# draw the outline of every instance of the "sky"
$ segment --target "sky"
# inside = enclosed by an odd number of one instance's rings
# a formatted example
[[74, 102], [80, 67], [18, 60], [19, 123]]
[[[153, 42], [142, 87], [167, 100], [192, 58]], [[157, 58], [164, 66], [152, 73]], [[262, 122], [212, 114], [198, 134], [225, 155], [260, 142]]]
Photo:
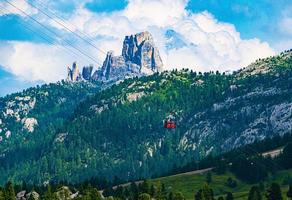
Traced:
[[79, 67], [92, 64], [97, 68], [101, 66], [107, 51], [113, 50], [117, 56], [121, 54], [122, 43], [125, 36], [148, 30], [152, 34], [156, 45], [159, 50], [166, 70], [186, 68], [190, 68], [196, 71], [233, 71], [246, 66], [257, 59], [274, 55], [284, 50], [292, 48], [292, 0], [286, 0], [182, 0], [43, 0], [0, 0], [0, 97], [8, 94], [37, 84], [53, 82], [66, 78], [68, 67], [76, 60]]

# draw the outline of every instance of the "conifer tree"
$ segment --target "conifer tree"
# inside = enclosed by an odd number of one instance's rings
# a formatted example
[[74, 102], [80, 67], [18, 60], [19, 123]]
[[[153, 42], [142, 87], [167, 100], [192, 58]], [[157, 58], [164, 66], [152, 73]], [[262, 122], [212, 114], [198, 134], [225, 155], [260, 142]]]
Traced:
[[54, 199], [53, 196], [52, 190], [50, 184], [48, 184], [47, 189], [47, 190], [44, 194], [44, 200], [53, 200]]
[[5, 193], [4, 191], [5, 200], [15, 200], [15, 198], [16, 198], [14, 189], [13, 185], [11, 181], [9, 181], [5, 186]]
[[0, 200], [5, 200], [4, 192], [3, 188], [0, 187]]
[[91, 188], [90, 193], [90, 199], [93, 200], [101, 200], [102, 199], [101, 195], [97, 189], [95, 188]]
[[171, 191], [168, 195], [168, 196], [167, 200], [173, 200], [173, 192]]
[[150, 200], [151, 199], [150, 195], [146, 193], [143, 193], [139, 195], [138, 200]]
[[280, 186], [276, 183], [272, 183], [270, 187], [271, 188], [268, 188], [265, 197], [266, 195], [267, 200], [281, 200], [283, 199], [281, 194], [281, 190]]
[[258, 186], [252, 186], [249, 192], [248, 199], [249, 200], [262, 200], [262, 198], [260, 190]]
[[173, 199], [174, 200], [185, 200], [185, 198], [181, 192], [176, 192], [175, 194], [174, 192]]
[[212, 181], [212, 173], [210, 172], [209, 171], [206, 175], [206, 181], [209, 185]]
[[287, 197], [291, 199], [290, 200], [292, 199], [292, 184], [289, 184], [289, 189], [287, 193]]
[[226, 196], [226, 200], [233, 200], [234, 198], [232, 193], [230, 192], [228, 192]]
[[202, 189], [199, 190], [195, 195], [195, 200], [213, 200], [214, 198], [213, 190], [210, 188], [208, 184], [205, 184]]
[[142, 193], [148, 193], [149, 195], [150, 191], [150, 187], [149, 182], [148, 180], [144, 180], [142, 184], [141, 185], [141, 189]]

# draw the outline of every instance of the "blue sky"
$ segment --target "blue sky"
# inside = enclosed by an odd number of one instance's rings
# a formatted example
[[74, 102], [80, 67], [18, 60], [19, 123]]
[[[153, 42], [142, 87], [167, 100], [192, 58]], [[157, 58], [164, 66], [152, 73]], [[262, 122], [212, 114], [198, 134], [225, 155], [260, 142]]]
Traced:
[[[223, 22], [228, 22], [234, 25], [244, 39], [256, 37], [275, 45], [281, 38], [276, 35], [283, 37], [291, 39], [291, 34], [286, 34], [280, 31], [278, 26], [274, 26], [282, 19], [284, 11], [288, 12], [291, 11], [292, 4], [290, 0], [280, 0], [276, 1], [270, 0], [259, 0], [255, 1], [251, 0], [190, 0], [187, 5], [187, 9], [193, 12], [198, 12], [207, 11], [211, 13], [219, 20]], [[45, 41], [30, 32], [32, 31], [26, 29], [22, 24], [33, 24], [32, 22], [28, 22], [29, 20], [17, 15], [11, 14], [13, 15], [5, 15], [0, 17], [0, 40], [20, 40]], [[97, 13], [118, 11], [124, 9], [127, 5], [128, 1], [124, 0], [92, 0], [85, 3], [85, 8], [93, 12]], [[75, 11], [76, 5], [75, 1], [64, 0], [60, 1], [53, 1], [53, 3], [49, 3], [53, 9], [61, 15], [65, 16]], [[39, 29], [36, 25], [34, 29]], [[0, 12], [4, 10], [0, 8]], [[292, 17], [292, 13], [288, 16]], [[35, 1], [31, 0], [29, 1], [33, 2]]]
[[[48, 18], [39, 11], [42, 10], [50, 14], [52, 18], [59, 20], [60, 16], [72, 31], [82, 35], [86, 35], [87, 39], [97, 45], [105, 51], [112, 50], [119, 51], [123, 37], [127, 34], [134, 33], [143, 30], [150, 30], [156, 39], [165, 63], [174, 63], [178, 65], [189, 65], [193, 63], [202, 67], [195, 70], [209, 70], [208, 66], [223, 65], [227, 67], [221, 70], [234, 70], [244, 66], [255, 59], [252, 55], [246, 54], [248, 47], [256, 51], [263, 50], [257, 57], [264, 57], [292, 47], [292, 2], [288, 0], [204, 0], [150, 0], [146, 1], [138, 0], [75, 0], [43, 1], [29, 0], [29, 4], [22, 0], [9, 0], [12, 4], [21, 9], [27, 14], [50, 29], [46, 30], [29, 17], [5, 2], [7, 0], [0, 0], [0, 50], [6, 54], [0, 57], [0, 96], [32, 85], [38, 82], [54, 82], [66, 75], [66, 68], [74, 61], [78, 61], [82, 65], [90, 63], [90, 59], [83, 55], [73, 55], [71, 46], [64, 48], [68, 42], [92, 57], [96, 57], [98, 63], [102, 63], [104, 55], [97, 52], [63, 28], [57, 25], [52, 19]], [[169, 29], [173, 29], [181, 37], [187, 45], [180, 49], [164, 50], [167, 41], [162, 41], [163, 34]], [[210, 61], [195, 53], [200, 51], [213, 52], [214, 61]], [[5, 80], [9, 80], [9, 85], [2, 84]], [[33, 8], [31, 4], [37, 6], [40, 10]], [[189, 60], [180, 64], [179, 60]], [[214, 41], [221, 41], [213, 46]], [[198, 45], [195, 50], [192, 44]], [[232, 47], [233, 51], [228, 50]]]

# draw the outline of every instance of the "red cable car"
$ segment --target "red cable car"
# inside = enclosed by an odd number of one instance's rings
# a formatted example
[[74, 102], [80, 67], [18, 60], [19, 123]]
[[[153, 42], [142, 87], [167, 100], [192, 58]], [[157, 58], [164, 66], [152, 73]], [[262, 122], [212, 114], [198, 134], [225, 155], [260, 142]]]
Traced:
[[167, 121], [167, 119], [164, 123], [164, 128], [169, 129], [175, 129], [176, 127], [176, 125], [174, 121]]
[[174, 120], [174, 116], [172, 114], [168, 116], [164, 121], [164, 128], [169, 129], [175, 129], [176, 128], [176, 124]]

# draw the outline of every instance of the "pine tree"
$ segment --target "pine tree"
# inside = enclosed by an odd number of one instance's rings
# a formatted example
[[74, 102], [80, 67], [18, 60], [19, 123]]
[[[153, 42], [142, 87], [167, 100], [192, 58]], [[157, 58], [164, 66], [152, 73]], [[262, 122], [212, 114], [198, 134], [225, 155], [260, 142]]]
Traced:
[[291, 199], [292, 199], [292, 184], [289, 184], [289, 189], [287, 193], [287, 197]]
[[207, 172], [206, 177], [206, 181], [209, 185], [212, 181], [212, 173], [211, 172]]
[[173, 200], [173, 192], [171, 191], [168, 195], [168, 196], [167, 200]]
[[195, 195], [195, 200], [202, 200], [203, 196], [202, 198], [202, 189], [200, 189]]
[[162, 198], [165, 199], [166, 199], [167, 195], [167, 191], [165, 186], [163, 182], [161, 186], [161, 190]]
[[205, 200], [213, 200], [214, 199], [213, 190], [208, 186], [210, 185], [206, 184], [203, 186], [202, 192]]
[[281, 156], [283, 165], [284, 165], [284, 167], [288, 169], [292, 167], [292, 156], [291, 158], [292, 150], [292, 143], [288, 143], [284, 149], [283, 148], [283, 152]]
[[249, 192], [248, 199], [249, 200], [262, 200], [262, 198], [260, 190], [258, 186], [252, 186]]
[[213, 190], [207, 185], [209, 184], [205, 184], [202, 189], [199, 190], [195, 195], [195, 200], [213, 200], [214, 198]]
[[234, 198], [232, 193], [230, 192], [228, 192], [226, 196], [226, 200], [233, 200]]
[[280, 200], [284, 199], [282, 198], [280, 186], [276, 183], [272, 183], [270, 187], [269, 189], [268, 187], [268, 189], [265, 196], [266, 196], [267, 200]]
[[151, 198], [149, 194], [147, 193], [143, 193], [139, 195], [138, 200], [150, 200]]
[[174, 192], [173, 199], [174, 200], [185, 200], [185, 198], [181, 192], [176, 192], [175, 194]]
[[144, 180], [142, 184], [141, 185], [141, 192], [144, 193], [148, 193], [146, 194], [150, 193], [150, 188], [149, 181], [148, 180]]
[[52, 190], [50, 184], [48, 184], [47, 189], [47, 190], [44, 194], [44, 200], [53, 200], [54, 199], [53, 196]]
[[5, 200], [4, 192], [3, 188], [0, 187], [0, 200]]
[[9, 181], [5, 186], [5, 190], [4, 194], [5, 196], [5, 200], [15, 200], [16, 197], [15, 194], [14, 188], [12, 182]]
[[134, 200], [138, 199], [138, 188], [136, 184], [134, 183], [136, 182], [132, 182], [130, 186], [131, 198], [132, 199], [136, 199]]
[[156, 191], [154, 185], [152, 183], [150, 190], [150, 195], [152, 196], [156, 196]]

